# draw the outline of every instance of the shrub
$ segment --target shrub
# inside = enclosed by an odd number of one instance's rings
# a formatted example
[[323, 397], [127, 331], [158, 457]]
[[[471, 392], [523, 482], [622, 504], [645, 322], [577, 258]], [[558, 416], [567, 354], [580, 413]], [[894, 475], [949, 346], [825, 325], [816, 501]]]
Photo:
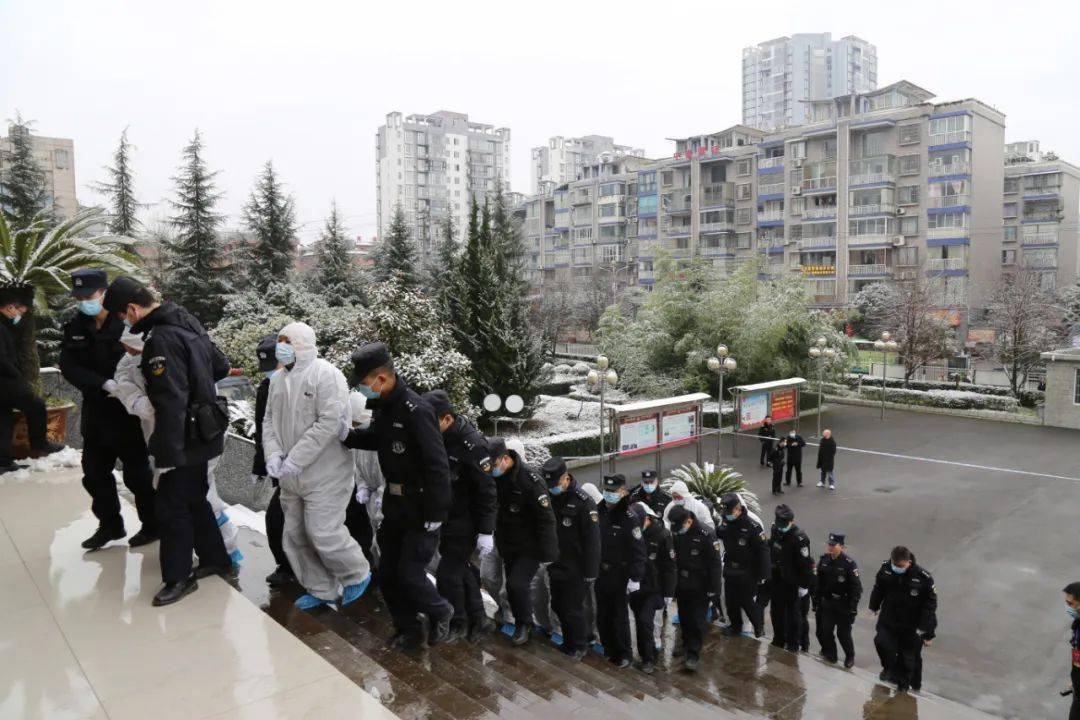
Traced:
[[[992, 410], [1006, 412], [1016, 412], [1020, 403], [1016, 398], [982, 394], [964, 391], [935, 389], [927, 391], [886, 388], [885, 401], [932, 407], [956, 409]], [[881, 391], [880, 387], [863, 387], [862, 398], [881, 400]]]
[[[887, 378], [885, 387], [927, 391], [934, 390], [956, 390], [967, 391], [979, 394], [1006, 397], [1012, 397], [1011, 389], [1006, 386], [966, 383], [960, 383], [958, 388], [956, 383], [944, 381], [910, 380], [906, 385], [902, 379], [896, 378]], [[1044, 400], [1045, 392], [1025, 389], [1021, 391], [1019, 402], [1023, 407], [1034, 408]], [[881, 386], [881, 378], [872, 378], [864, 375], [862, 382], [863, 386]], [[856, 387], [859, 375], [847, 375], [847, 381], [852, 387]]]

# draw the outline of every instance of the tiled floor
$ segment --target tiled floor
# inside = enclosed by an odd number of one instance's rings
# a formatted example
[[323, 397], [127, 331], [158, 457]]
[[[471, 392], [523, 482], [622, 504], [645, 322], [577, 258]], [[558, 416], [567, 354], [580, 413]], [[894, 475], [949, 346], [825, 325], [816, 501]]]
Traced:
[[[95, 553], [85, 553], [78, 545], [96, 527], [76, 471], [42, 481], [0, 482], [0, 720], [111, 718], [199, 719], [203, 718], [328, 719], [394, 717], [376, 700], [218, 577], [200, 581], [200, 590], [176, 605], [157, 610], [149, 602], [160, 585], [156, 545], [131, 551], [122, 541]], [[133, 511], [125, 502], [124, 513], [130, 532], [139, 527]]]

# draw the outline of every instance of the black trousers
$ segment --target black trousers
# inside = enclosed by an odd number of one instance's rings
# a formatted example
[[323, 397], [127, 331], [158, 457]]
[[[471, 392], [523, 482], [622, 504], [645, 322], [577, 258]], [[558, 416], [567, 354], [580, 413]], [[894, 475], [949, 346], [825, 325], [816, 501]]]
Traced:
[[[124, 483], [133, 495], [138, 516], [144, 528], [154, 530], [157, 526], [155, 507], [155, 493], [152, 483], [153, 477], [146, 445], [136, 426], [133, 432], [126, 432], [116, 437], [107, 438], [90, 436], [85, 438], [82, 457], [83, 485], [91, 497], [91, 509], [101, 527], [123, 529], [124, 524], [120, 511], [120, 503], [113, 471], [118, 460], [122, 463], [122, 475]], [[95, 418], [87, 417], [87, 423], [93, 423]]]
[[560, 623], [564, 640], [563, 651], [570, 652], [587, 647], [589, 630], [587, 625], [585, 609], [588, 587], [583, 575], [575, 569], [563, 568], [553, 573], [549, 568], [549, 585], [551, 605]]
[[706, 610], [708, 603], [707, 592], [703, 589], [698, 590], [677, 590], [676, 595], [678, 606], [679, 625], [682, 636], [685, 657], [699, 658], [707, 626], [706, 619]]
[[760, 457], [759, 461], [760, 465], [765, 466], [768, 461], [768, 455], [772, 448], [772, 440], [767, 441], [760, 441]]
[[655, 663], [656, 657], [655, 634], [655, 614], [664, 607], [664, 599], [661, 594], [653, 592], [637, 591], [629, 595], [629, 606], [634, 613], [638, 653], [643, 663]]
[[757, 589], [757, 584], [751, 576], [725, 576], [724, 594], [728, 617], [732, 631], [741, 632], [743, 624], [742, 615], [744, 611], [755, 631], [763, 630], [763, 608], [756, 603], [755, 596]]
[[781, 486], [783, 477], [784, 467], [782, 463], [774, 464], [772, 468], [772, 492], [777, 493], [781, 491]]
[[796, 475], [797, 484], [801, 486], [803, 482], [801, 459], [794, 462], [787, 462], [785, 484], [790, 486], [791, 482], [792, 471], [794, 470]]
[[773, 645], [781, 646], [793, 651], [798, 649], [801, 636], [801, 613], [797, 587], [774, 577], [770, 582], [770, 613], [773, 629]]
[[[292, 573], [291, 566], [283, 548], [282, 540], [284, 528], [284, 516], [280, 501], [280, 489], [273, 480], [275, 489], [266, 509], [265, 520], [268, 544], [277, 566]], [[372, 568], [374, 568], [372, 552], [371, 550], [374, 538], [374, 534], [366, 508], [357, 501], [353, 494], [346, 509], [345, 526], [351, 535], [358, 543]]]
[[828, 603], [822, 602], [816, 615], [816, 635], [821, 648], [822, 655], [828, 659], [834, 661], [838, 660], [837, 649], [837, 640], [844, 652], [845, 659], [854, 659], [855, 653], [852, 636], [852, 627], [855, 616], [845, 608], [832, 607]]
[[19, 380], [9, 379], [0, 379], [0, 464], [12, 463], [11, 450], [14, 419], [13, 411], [17, 409], [23, 412], [27, 423], [28, 435], [31, 447], [36, 449], [44, 446], [46, 441], [46, 424], [47, 416], [45, 404], [41, 398], [34, 394], [32, 388], [27, 384]]
[[621, 570], [602, 570], [596, 582], [596, 608], [598, 633], [607, 658], [617, 660], [633, 658], [630, 629], [627, 592], [626, 587], [630, 577]]
[[798, 599], [799, 623], [799, 649], [803, 651], [809, 652], [810, 647], [809, 634], [809, 615], [811, 607], [811, 597], [808, 593]]
[[230, 560], [212, 510], [206, 496], [209, 488], [206, 462], [202, 464], [176, 468], [162, 475], [155, 498], [160, 539], [160, 559], [163, 582], [168, 583], [180, 582], [189, 577], [192, 569], [192, 550], [198, 555], [201, 564], [209, 566], [229, 566]]
[[1069, 720], [1080, 720], [1080, 668], [1072, 667], [1071, 674], [1073, 693]]
[[405, 527], [395, 519], [385, 517], [378, 530], [377, 536], [381, 554], [379, 580], [383, 595], [391, 614], [396, 629], [400, 632], [415, 632], [421, 628], [418, 614], [422, 613], [432, 620], [442, 620], [453, 613], [453, 608], [437, 591], [428, 580], [426, 570], [439, 544], [439, 533]]
[[481, 591], [479, 570], [470, 560], [476, 544], [476, 535], [469, 537], [443, 537], [439, 546], [440, 555], [439, 563], [436, 573], [437, 590], [453, 607], [455, 620], [462, 621], [469, 619], [476, 619], [485, 614]]
[[879, 621], [876, 627], [876, 633], [874, 641], [883, 669], [891, 679], [899, 685], [906, 685], [917, 689], [921, 688], [922, 674], [922, 642], [915, 629], [888, 625]]
[[532, 627], [534, 623], [533, 602], [531, 586], [540, 564], [536, 558], [524, 554], [514, 556], [503, 556], [507, 597], [517, 627]]
[[350, 496], [346, 511], [344, 524], [350, 535], [359, 544], [370, 567], [375, 568], [372, 549], [375, 533], [370, 521], [366, 506], [357, 501], [354, 491]]

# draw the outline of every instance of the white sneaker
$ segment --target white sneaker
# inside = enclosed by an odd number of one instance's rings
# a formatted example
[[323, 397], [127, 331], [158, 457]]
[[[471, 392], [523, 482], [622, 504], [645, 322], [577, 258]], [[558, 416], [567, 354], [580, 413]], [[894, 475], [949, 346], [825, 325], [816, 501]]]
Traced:
[[820, 481], [817, 483], [817, 487], [824, 487], [824, 482]]
[[835, 491], [836, 489], [835, 485], [830, 485], [829, 488], [831, 491]]

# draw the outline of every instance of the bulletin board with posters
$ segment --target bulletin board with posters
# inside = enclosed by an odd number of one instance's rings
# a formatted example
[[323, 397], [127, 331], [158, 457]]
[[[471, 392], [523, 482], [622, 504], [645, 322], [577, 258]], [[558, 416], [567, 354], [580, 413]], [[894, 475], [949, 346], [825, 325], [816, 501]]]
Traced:
[[659, 474], [662, 470], [662, 458], [665, 448], [698, 443], [698, 463], [701, 461], [702, 415], [704, 403], [712, 399], [708, 393], [693, 393], [674, 397], [640, 401], [621, 405], [608, 405], [605, 409], [605, 419], [609, 420], [614, 434], [613, 445], [616, 450], [611, 455], [611, 467], [613, 471], [618, 458], [652, 454], [656, 457], [656, 469]]
[[799, 418], [798, 410], [800, 389], [807, 384], [805, 379], [796, 377], [782, 380], [732, 387], [731, 392], [735, 399], [738, 424], [736, 432], [732, 434], [732, 446], [733, 454], [737, 454], [737, 438], [740, 433], [754, 430], [762, 426], [766, 416], [772, 416], [774, 422], [794, 421], [797, 430]]
[[796, 400], [797, 390], [793, 389], [775, 391], [770, 394], [770, 414], [775, 422], [780, 422], [793, 419], [796, 414]]
[[688, 443], [694, 440], [698, 433], [698, 407], [689, 406], [665, 411], [662, 416], [661, 433], [661, 444], [665, 447], [671, 447]]
[[739, 403], [739, 430], [746, 430], [755, 429], [763, 425], [765, 417], [769, 415], [769, 393], [762, 392], [744, 396]]
[[646, 453], [652, 451], [659, 443], [658, 435], [659, 431], [659, 414], [654, 414], [620, 417], [618, 423], [618, 452], [620, 456], [632, 456]]

